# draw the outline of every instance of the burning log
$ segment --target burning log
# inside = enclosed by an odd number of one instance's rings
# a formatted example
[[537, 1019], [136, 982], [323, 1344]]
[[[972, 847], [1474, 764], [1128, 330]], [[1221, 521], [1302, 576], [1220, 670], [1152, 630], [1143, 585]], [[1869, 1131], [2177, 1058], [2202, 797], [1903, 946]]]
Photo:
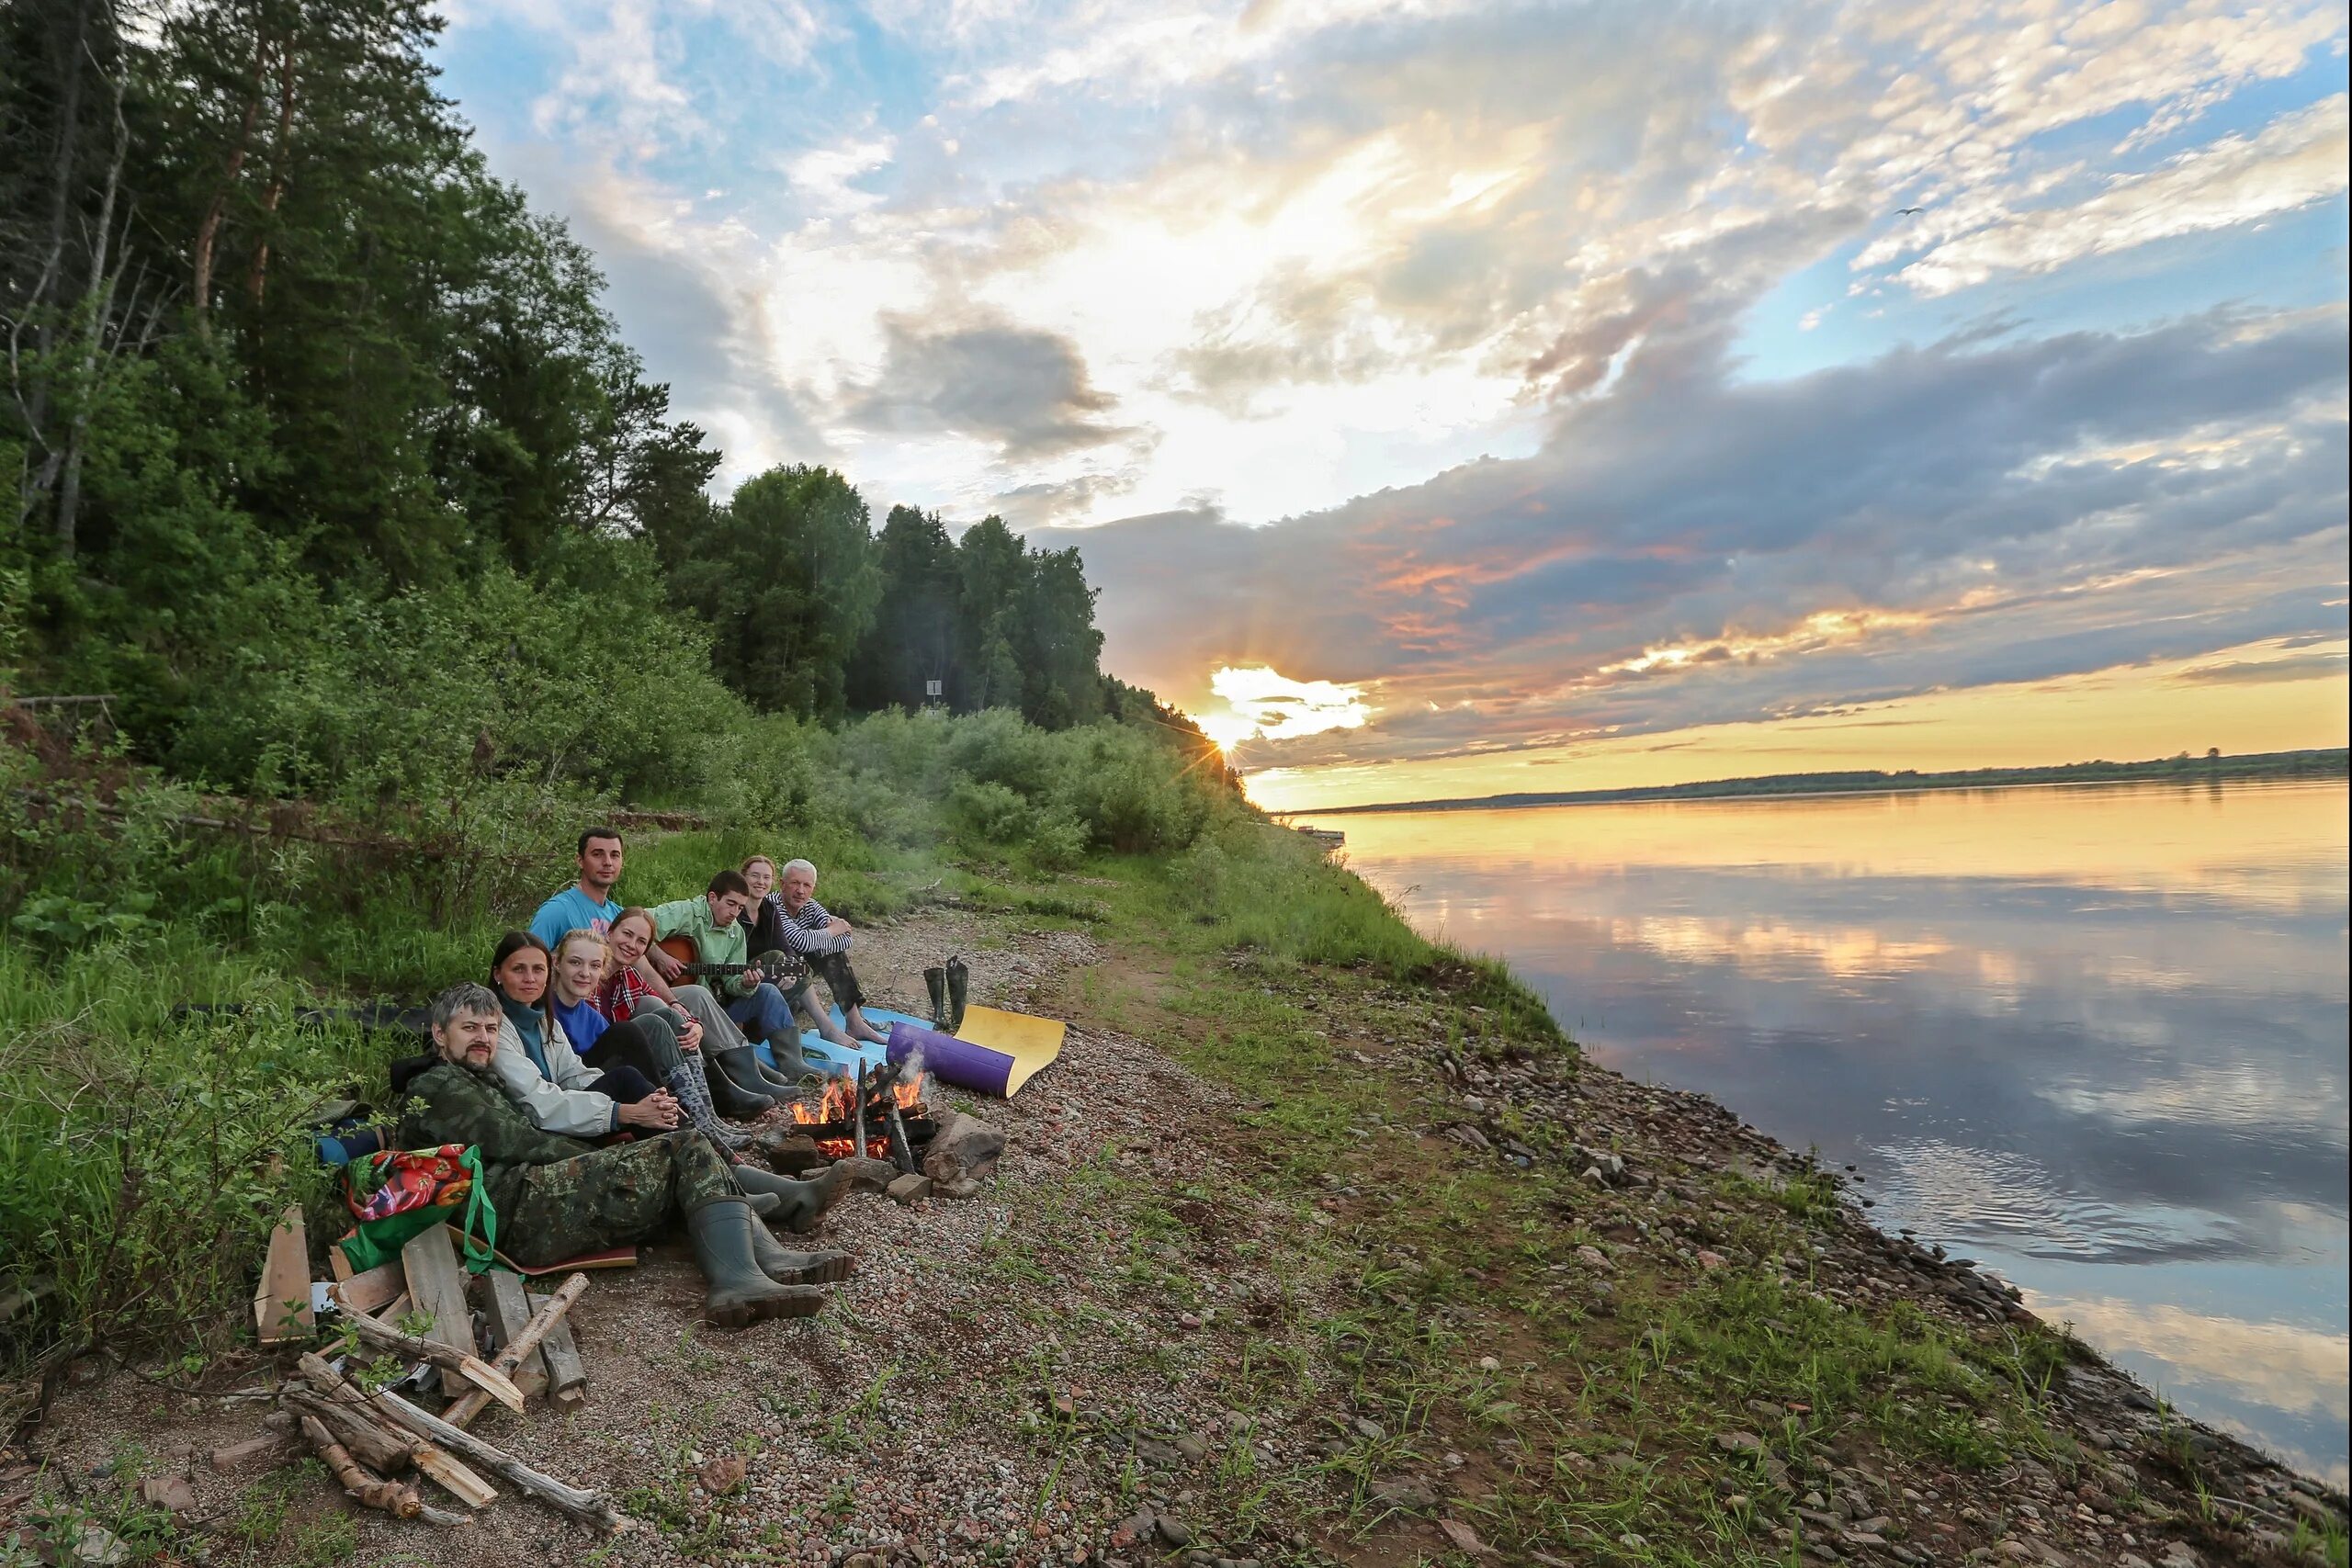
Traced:
[[798, 1131], [812, 1140], [816, 1154], [830, 1161], [862, 1156], [889, 1163], [903, 1171], [919, 1167], [921, 1146], [929, 1141], [937, 1124], [925, 1113], [922, 1098], [928, 1079], [919, 1072], [900, 1078], [878, 1069], [862, 1068], [857, 1076], [828, 1078], [813, 1104], [802, 1100], [790, 1108]]

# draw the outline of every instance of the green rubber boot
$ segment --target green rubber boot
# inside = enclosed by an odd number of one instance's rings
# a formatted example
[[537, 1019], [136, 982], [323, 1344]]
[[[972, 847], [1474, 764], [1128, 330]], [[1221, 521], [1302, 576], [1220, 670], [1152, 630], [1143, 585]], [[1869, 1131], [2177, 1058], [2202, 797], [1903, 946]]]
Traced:
[[932, 966], [923, 970], [923, 976], [930, 998], [930, 1017], [933, 1027], [943, 1032], [947, 1030], [948, 1005], [946, 971], [944, 966]]
[[748, 1044], [725, 1048], [712, 1048], [707, 1041], [701, 1054], [705, 1058], [706, 1077], [718, 1113], [730, 1120], [754, 1120], [772, 1108], [779, 1094], [768, 1089], [759, 1073], [756, 1054]]
[[739, 1329], [766, 1318], [810, 1315], [822, 1309], [831, 1293], [814, 1286], [779, 1284], [758, 1267], [751, 1234], [755, 1224], [748, 1206], [739, 1200], [722, 1199], [707, 1203], [687, 1214], [687, 1225], [695, 1260], [707, 1281], [706, 1320], [718, 1328]]
[[781, 1201], [773, 1222], [800, 1234], [813, 1229], [825, 1213], [851, 1190], [854, 1174], [847, 1162], [837, 1162], [814, 1179], [799, 1179], [779, 1177], [749, 1166], [736, 1166], [733, 1172], [739, 1185], [749, 1194], [772, 1193]]
[[762, 1270], [777, 1282], [789, 1285], [815, 1285], [842, 1281], [854, 1273], [855, 1258], [847, 1252], [837, 1250], [805, 1253], [787, 1249], [760, 1224], [751, 1226], [754, 1258]]

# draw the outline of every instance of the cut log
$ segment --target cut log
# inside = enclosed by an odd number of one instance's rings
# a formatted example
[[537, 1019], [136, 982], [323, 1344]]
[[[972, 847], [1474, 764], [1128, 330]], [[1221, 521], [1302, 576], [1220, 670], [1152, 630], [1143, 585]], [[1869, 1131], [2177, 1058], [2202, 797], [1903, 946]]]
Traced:
[[[470, 1356], [474, 1347], [470, 1313], [467, 1304], [464, 1272], [459, 1266], [447, 1225], [432, 1226], [409, 1240], [402, 1248], [402, 1264], [415, 1311], [430, 1314], [433, 1321], [424, 1337]], [[443, 1393], [453, 1397], [467, 1391], [468, 1382], [458, 1371], [444, 1367], [440, 1378]]]
[[288, 1205], [271, 1235], [265, 1264], [253, 1298], [257, 1337], [263, 1345], [309, 1340], [314, 1328], [306, 1232], [300, 1205]]
[[365, 1506], [379, 1509], [401, 1518], [415, 1518], [423, 1504], [412, 1488], [387, 1481], [363, 1468], [316, 1416], [306, 1415], [301, 1417], [301, 1428], [314, 1450], [349, 1495]]
[[537, 1471], [508, 1453], [427, 1413], [389, 1390], [379, 1390], [370, 1400], [375, 1408], [413, 1432], [498, 1473], [522, 1491], [577, 1521], [608, 1533], [626, 1528], [621, 1516], [600, 1493], [577, 1489]]
[[484, 1404], [492, 1398], [519, 1414], [524, 1409], [524, 1396], [503, 1370], [485, 1362], [467, 1351], [456, 1350], [435, 1339], [407, 1335], [363, 1313], [345, 1314], [360, 1339], [373, 1348], [412, 1360], [423, 1360], [460, 1375], [472, 1388], [468, 1391], [468, 1399], [479, 1395]]
[[363, 1408], [327, 1398], [302, 1387], [288, 1386], [280, 1396], [285, 1406], [300, 1417], [319, 1420], [357, 1461], [381, 1474], [396, 1474], [412, 1467], [413, 1438], [404, 1430], [388, 1430]]
[[[400, 1261], [396, 1259], [336, 1281], [329, 1294], [345, 1311], [377, 1314], [407, 1293], [405, 1276]], [[340, 1246], [330, 1247], [330, 1258], [342, 1257]], [[398, 1314], [386, 1314], [389, 1319], [396, 1320]]]
[[[493, 1367], [502, 1378], [513, 1371], [538, 1346], [588, 1287], [587, 1276], [576, 1273], [571, 1275], [514, 1337], [499, 1353]], [[448, 1408], [443, 1418], [454, 1427], [463, 1428], [488, 1404], [490, 1395], [479, 1388], [465, 1394]], [[520, 1395], [511, 1408], [521, 1410]]]
[[[498, 1269], [476, 1277], [475, 1298], [486, 1319], [489, 1348], [494, 1352], [503, 1352], [528, 1323], [532, 1313], [527, 1292], [519, 1278]], [[545, 1392], [548, 1381], [544, 1356], [536, 1348], [513, 1369], [511, 1375], [515, 1385], [527, 1397]]]
[[[406, 1423], [391, 1423], [412, 1438], [412, 1461], [416, 1468], [471, 1507], [481, 1507], [498, 1497], [497, 1490], [448, 1452], [426, 1438], [417, 1438]], [[316, 1352], [306, 1352], [300, 1358], [300, 1370], [314, 1390], [331, 1399], [355, 1405], [370, 1419], [387, 1419], [363, 1391], [338, 1373]]]
[[[548, 1369], [549, 1398], [560, 1407], [569, 1409], [585, 1403], [586, 1375], [568, 1316], [557, 1322], [539, 1346]], [[552, 1298], [533, 1292], [529, 1298], [533, 1312], [543, 1310]]]

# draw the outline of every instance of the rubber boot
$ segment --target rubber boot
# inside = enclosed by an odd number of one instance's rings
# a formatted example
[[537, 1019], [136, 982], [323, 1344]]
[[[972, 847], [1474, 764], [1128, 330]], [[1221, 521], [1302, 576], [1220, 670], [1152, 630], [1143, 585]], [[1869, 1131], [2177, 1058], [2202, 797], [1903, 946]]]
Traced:
[[716, 1110], [729, 1120], [754, 1120], [774, 1105], [776, 1098], [765, 1090], [756, 1070], [756, 1055], [749, 1045], [713, 1050], [706, 1039], [701, 1054], [706, 1059], [706, 1077]]
[[754, 1216], [763, 1219], [775, 1214], [782, 1205], [782, 1199], [772, 1193], [763, 1192], [748, 1195], [746, 1200]]
[[687, 1226], [695, 1261], [706, 1280], [706, 1320], [716, 1326], [735, 1329], [769, 1317], [810, 1315], [822, 1308], [831, 1293], [816, 1287], [777, 1283], [759, 1268], [751, 1234], [756, 1224], [745, 1201], [723, 1198], [707, 1203], [687, 1214]]
[[671, 1071], [666, 1082], [694, 1129], [704, 1134], [725, 1153], [740, 1149], [750, 1144], [749, 1135], [726, 1124], [716, 1113], [700, 1063], [689, 1057]]
[[947, 1032], [951, 1033], [959, 1029], [966, 1014], [968, 987], [968, 970], [958, 954], [950, 958], [944, 967], [949, 1006]]
[[947, 972], [944, 966], [931, 966], [922, 971], [930, 999], [930, 1018], [933, 1029], [945, 1032], [948, 1027]]
[[764, 1039], [776, 1064], [774, 1067], [760, 1060], [755, 1050], [752, 1054], [752, 1062], [761, 1078], [761, 1090], [781, 1100], [797, 1097], [800, 1091], [799, 1082], [785, 1069], [805, 1061], [797, 1025], [771, 1032]]
[[[812, 1067], [804, 1051], [800, 1032], [797, 1025], [789, 1025], [771, 1032], [763, 1038], [779, 1068], [793, 1067], [805, 1072]], [[799, 1085], [796, 1079], [786, 1079], [786, 1097], [799, 1093]]]
[[786, 1285], [814, 1285], [846, 1280], [854, 1271], [855, 1258], [847, 1252], [837, 1250], [805, 1253], [786, 1249], [760, 1224], [751, 1226], [755, 1261], [771, 1279]]
[[813, 1229], [824, 1213], [851, 1190], [854, 1173], [846, 1162], [837, 1162], [817, 1177], [805, 1179], [784, 1178], [747, 1166], [735, 1167], [734, 1176], [747, 1193], [774, 1193], [781, 1201], [774, 1222], [801, 1234]]

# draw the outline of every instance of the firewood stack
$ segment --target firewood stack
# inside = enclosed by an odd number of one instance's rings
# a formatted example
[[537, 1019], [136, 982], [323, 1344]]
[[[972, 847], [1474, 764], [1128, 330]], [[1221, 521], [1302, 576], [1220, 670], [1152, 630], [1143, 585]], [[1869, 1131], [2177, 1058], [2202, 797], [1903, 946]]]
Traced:
[[[602, 1494], [574, 1487], [538, 1471], [466, 1429], [493, 1402], [520, 1416], [535, 1394], [560, 1408], [584, 1399], [584, 1374], [565, 1318], [589, 1285], [585, 1273], [571, 1273], [551, 1295], [531, 1295], [514, 1275], [492, 1272], [474, 1280], [491, 1342], [477, 1346], [466, 1283], [447, 1226], [435, 1226], [408, 1242], [401, 1260], [324, 1285], [314, 1332], [341, 1343], [300, 1352], [298, 1374], [279, 1389], [278, 1406], [355, 1504], [435, 1527], [461, 1528], [500, 1495], [499, 1481], [579, 1522], [610, 1533], [627, 1523]], [[296, 1343], [312, 1338], [311, 1314], [275, 1310], [261, 1315], [264, 1342]], [[264, 1439], [215, 1452], [213, 1465], [223, 1470], [285, 1451], [281, 1444]], [[436, 1416], [419, 1404], [435, 1385], [449, 1403]], [[301, 1258], [299, 1217], [286, 1246]], [[402, 1374], [384, 1379], [388, 1364]]]

